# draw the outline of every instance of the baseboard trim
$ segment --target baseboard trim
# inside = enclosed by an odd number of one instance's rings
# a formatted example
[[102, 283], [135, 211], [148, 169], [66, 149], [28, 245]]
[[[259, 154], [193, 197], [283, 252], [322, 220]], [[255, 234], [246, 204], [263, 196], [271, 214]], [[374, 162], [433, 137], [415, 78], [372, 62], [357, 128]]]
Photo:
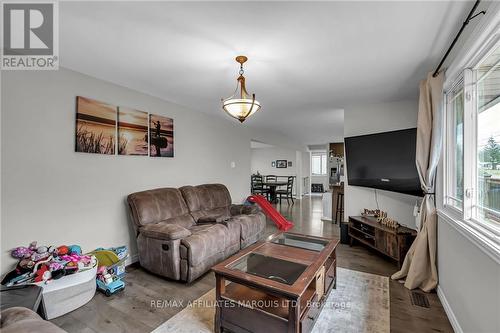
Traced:
[[463, 331], [451, 307], [447, 300], [445, 295], [441, 287], [438, 284], [437, 290], [437, 294], [452, 326], [455, 333], [463, 333]]
[[127, 266], [128, 266], [136, 262], [138, 262], [138, 253], [134, 254], [128, 255], [130, 256], [126, 259], [125, 264]]

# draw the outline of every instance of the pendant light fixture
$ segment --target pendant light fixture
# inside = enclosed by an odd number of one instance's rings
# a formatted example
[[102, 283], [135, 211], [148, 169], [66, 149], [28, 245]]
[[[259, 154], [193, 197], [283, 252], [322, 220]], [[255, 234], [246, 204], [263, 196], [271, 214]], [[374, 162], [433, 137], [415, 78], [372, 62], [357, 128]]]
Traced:
[[255, 94], [250, 95], [246, 90], [244, 73], [243, 64], [249, 59], [245, 56], [240, 55], [235, 58], [236, 62], [240, 64], [239, 76], [237, 79], [237, 84], [236, 89], [232, 96], [225, 99], [221, 99], [222, 103], [222, 107], [224, 111], [234, 118], [239, 120], [241, 123], [245, 121], [245, 119], [259, 110], [261, 106], [259, 102], [255, 98]]

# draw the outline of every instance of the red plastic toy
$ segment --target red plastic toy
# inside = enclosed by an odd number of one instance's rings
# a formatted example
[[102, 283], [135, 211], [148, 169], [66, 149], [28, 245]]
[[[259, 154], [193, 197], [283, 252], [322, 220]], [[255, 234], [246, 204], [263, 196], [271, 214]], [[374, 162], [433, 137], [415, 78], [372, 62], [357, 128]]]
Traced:
[[247, 201], [258, 204], [267, 216], [274, 221], [280, 231], [287, 231], [293, 227], [293, 223], [285, 219], [267, 200], [264, 196], [260, 195], [252, 195], [247, 198]]

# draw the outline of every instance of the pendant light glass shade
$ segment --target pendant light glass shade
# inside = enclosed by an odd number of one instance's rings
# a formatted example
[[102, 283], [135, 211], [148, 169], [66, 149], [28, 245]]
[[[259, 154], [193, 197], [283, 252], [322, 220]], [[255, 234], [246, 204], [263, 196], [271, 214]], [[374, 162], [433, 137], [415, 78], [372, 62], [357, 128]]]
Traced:
[[247, 57], [243, 56], [237, 56], [236, 60], [240, 65], [240, 69], [239, 76], [237, 79], [237, 84], [236, 89], [232, 96], [222, 100], [222, 109], [232, 117], [239, 120], [240, 122], [244, 122], [246, 118], [253, 114], [259, 110], [261, 106], [259, 102], [255, 98], [255, 94], [250, 95], [246, 90], [245, 82], [243, 67], [243, 63], [247, 61]]

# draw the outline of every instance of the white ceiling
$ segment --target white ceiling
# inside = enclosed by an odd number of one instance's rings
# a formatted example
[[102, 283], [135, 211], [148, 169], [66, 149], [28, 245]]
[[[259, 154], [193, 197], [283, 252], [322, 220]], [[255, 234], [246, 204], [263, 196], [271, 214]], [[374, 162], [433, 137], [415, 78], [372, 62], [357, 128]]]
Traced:
[[268, 144], [253, 140], [251, 140], [250, 145], [252, 149], [260, 149], [275, 148], [275, 146], [273, 145]]
[[337, 140], [343, 136], [343, 109], [346, 105], [373, 102], [385, 102], [416, 97], [419, 80], [436, 65], [471, 6], [471, 2], [421, 2], [215, 2], [188, 3], [168, 2], [60, 2], [60, 53], [62, 66], [166, 99], [199, 111], [227, 118], [220, 106], [220, 98], [229, 96], [235, 88], [238, 67], [233, 57], [243, 53], [250, 58], [245, 67], [248, 91], [255, 93], [263, 108], [243, 124], [286, 133], [301, 144], [316, 144]]

